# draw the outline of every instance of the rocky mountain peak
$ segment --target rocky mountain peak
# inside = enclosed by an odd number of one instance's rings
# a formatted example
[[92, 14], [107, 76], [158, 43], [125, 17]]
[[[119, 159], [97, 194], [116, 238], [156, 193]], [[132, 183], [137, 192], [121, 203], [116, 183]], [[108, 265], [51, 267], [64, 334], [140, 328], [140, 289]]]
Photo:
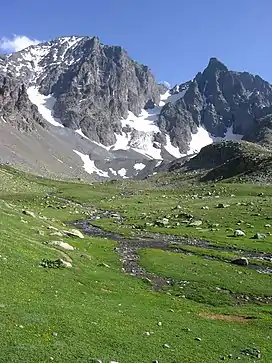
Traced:
[[[230, 70], [216, 58], [211, 58], [206, 68], [190, 81], [171, 87], [157, 83], [149, 67], [133, 60], [122, 47], [103, 44], [98, 37], [68, 36], [31, 46], [19, 52], [0, 57], [0, 120], [21, 130], [31, 131], [41, 126], [69, 139], [68, 145], [75, 145], [72, 151], [85, 162], [90, 156], [100, 159], [87, 170], [94, 170], [99, 176], [114, 175], [126, 177], [124, 170], [130, 170], [130, 175], [134, 175], [139, 168], [145, 168], [149, 159], [166, 160], [187, 156], [199, 152], [201, 148], [216, 141], [250, 139], [261, 143], [264, 138], [266, 146], [271, 141], [271, 121], [265, 117], [272, 113], [272, 86], [260, 77], [244, 72], [235, 72]], [[89, 145], [89, 149], [84, 147], [84, 153], [78, 149], [79, 138]], [[138, 162], [135, 171], [131, 166], [131, 160]], [[117, 164], [122, 165], [120, 175], [116, 169]]]
[[209, 72], [222, 71], [228, 71], [228, 68], [220, 61], [215, 57], [211, 57], [209, 61], [208, 65], [204, 71], [203, 74], [205, 71], [211, 73]]

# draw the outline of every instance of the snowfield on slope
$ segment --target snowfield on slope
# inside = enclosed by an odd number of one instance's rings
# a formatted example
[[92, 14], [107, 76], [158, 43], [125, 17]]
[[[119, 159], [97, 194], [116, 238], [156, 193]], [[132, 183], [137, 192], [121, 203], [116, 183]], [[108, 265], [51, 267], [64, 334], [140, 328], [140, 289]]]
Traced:
[[93, 160], [91, 160], [88, 154], [84, 154], [76, 150], [73, 150], [73, 152], [77, 154], [80, 157], [84, 164], [83, 167], [87, 173], [91, 174], [95, 173], [100, 176], [106, 178], [108, 178], [109, 177], [108, 172], [106, 172], [97, 168]]
[[[184, 96], [187, 90], [186, 88], [185, 90], [173, 95], [168, 91], [161, 95], [159, 105], [155, 105], [155, 107], [147, 110], [143, 109], [139, 116], [134, 115], [130, 110], [126, 119], [122, 119], [121, 122], [123, 128], [128, 128], [129, 131], [124, 131], [120, 134], [115, 134], [117, 142], [109, 149], [116, 150], [125, 150], [132, 149], [147, 156], [152, 159], [162, 160], [161, 151], [161, 146], [158, 147], [154, 142], [154, 136], [161, 133], [161, 131], [157, 125], [158, 117], [162, 108], [166, 103], [171, 102], [175, 103], [176, 101]], [[164, 147], [168, 152], [171, 155], [177, 158], [182, 156], [178, 148], [173, 146], [168, 135], [166, 144]]]
[[62, 124], [53, 117], [53, 108], [55, 103], [55, 99], [54, 97], [50, 95], [46, 96], [39, 93], [38, 88], [34, 86], [27, 88], [27, 93], [30, 100], [33, 104], [37, 106], [39, 112], [43, 117], [46, 121], [53, 125], [53, 126], [64, 127]]

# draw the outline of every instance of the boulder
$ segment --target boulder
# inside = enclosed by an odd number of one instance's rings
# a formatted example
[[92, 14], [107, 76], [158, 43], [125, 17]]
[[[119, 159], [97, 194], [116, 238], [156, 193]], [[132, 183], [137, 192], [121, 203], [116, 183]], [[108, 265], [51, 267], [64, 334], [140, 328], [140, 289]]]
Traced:
[[74, 249], [74, 247], [65, 242], [61, 241], [50, 241], [49, 244], [51, 245], [60, 247], [66, 250], [73, 251]]
[[21, 212], [25, 215], [30, 216], [34, 218], [36, 217], [34, 212], [26, 210], [24, 210]]
[[257, 233], [253, 236], [253, 239], [259, 239], [257, 240], [264, 239], [268, 236], [265, 235], [267, 234]]
[[232, 261], [231, 263], [236, 265], [243, 266], [248, 266], [249, 263], [247, 258], [243, 257], [239, 257], [241, 258], [238, 258]]
[[196, 226], [197, 227], [202, 225], [202, 221], [201, 220], [198, 220], [194, 221], [188, 224], [190, 225], [187, 226]]
[[236, 237], [240, 237], [245, 236], [245, 232], [244, 232], [241, 230], [238, 229], [234, 231], [234, 236]]
[[84, 236], [80, 231], [75, 229], [71, 229], [71, 230], [64, 231], [62, 232], [68, 236], [77, 237], [83, 239], [84, 237]]

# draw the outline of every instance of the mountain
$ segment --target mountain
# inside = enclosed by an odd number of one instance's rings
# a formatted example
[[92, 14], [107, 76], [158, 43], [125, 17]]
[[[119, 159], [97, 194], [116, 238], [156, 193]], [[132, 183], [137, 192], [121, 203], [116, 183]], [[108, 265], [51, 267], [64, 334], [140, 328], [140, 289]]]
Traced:
[[19, 52], [0, 57], [0, 125], [1, 129], [0, 152], [1, 162], [8, 162], [42, 175], [88, 179], [144, 177], [154, 173], [159, 164], [163, 166], [177, 158], [182, 158], [199, 152], [203, 146], [222, 140], [247, 140], [271, 147], [272, 86], [261, 78], [245, 72], [232, 72], [216, 58], [211, 58], [207, 67], [193, 79], [169, 89], [165, 84], [158, 84], [149, 68], [131, 59], [125, 50], [118, 46], [103, 45], [97, 37], [82, 37], [72, 36], [58, 38], [48, 42], [29, 47]]
[[190, 182], [193, 183], [201, 181], [216, 182], [220, 180], [236, 181], [244, 181], [265, 184], [271, 184], [272, 180], [272, 150], [258, 144], [241, 140], [243, 141], [223, 141], [214, 143], [203, 147], [199, 153], [193, 157], [184, 157], [173, 161], [169, 163], [162, 163], [154, 170], [156, 175], [151, 178], [159, 185], [164, 185], [173, 186], [173, 184], [181, 184]]

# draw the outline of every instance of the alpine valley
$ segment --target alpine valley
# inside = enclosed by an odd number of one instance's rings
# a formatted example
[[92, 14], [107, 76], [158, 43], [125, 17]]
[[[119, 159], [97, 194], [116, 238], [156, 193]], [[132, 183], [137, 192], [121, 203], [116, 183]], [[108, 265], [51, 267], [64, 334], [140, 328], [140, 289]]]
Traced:
[[87, 37], [69, 36], [32, 46], [15, 53], [0, 56], [0, 162], [10, 164], [27, 171], [44, 176], [90, 180], [101, 180], [131, 178], [145, 178], [158, 172], [176, 169], [188, 164], [201, 149], [204, 156], [197, 159], [204, 168], [203, 162], [210, 159], [209, 153], [219, 153], [228, 161], [228, 150], [252, 146], [257, 154], [270, 153], [272, 136], [272, 85], [261, 78], [248, 73], [231, 71], [216, 58], [211, 58], [205, 69], [188, 82], [170, 87], [157, 83], [149, 68], [131, 59], [125, 50], [118, 46], [103, 45], [97, 37]]

